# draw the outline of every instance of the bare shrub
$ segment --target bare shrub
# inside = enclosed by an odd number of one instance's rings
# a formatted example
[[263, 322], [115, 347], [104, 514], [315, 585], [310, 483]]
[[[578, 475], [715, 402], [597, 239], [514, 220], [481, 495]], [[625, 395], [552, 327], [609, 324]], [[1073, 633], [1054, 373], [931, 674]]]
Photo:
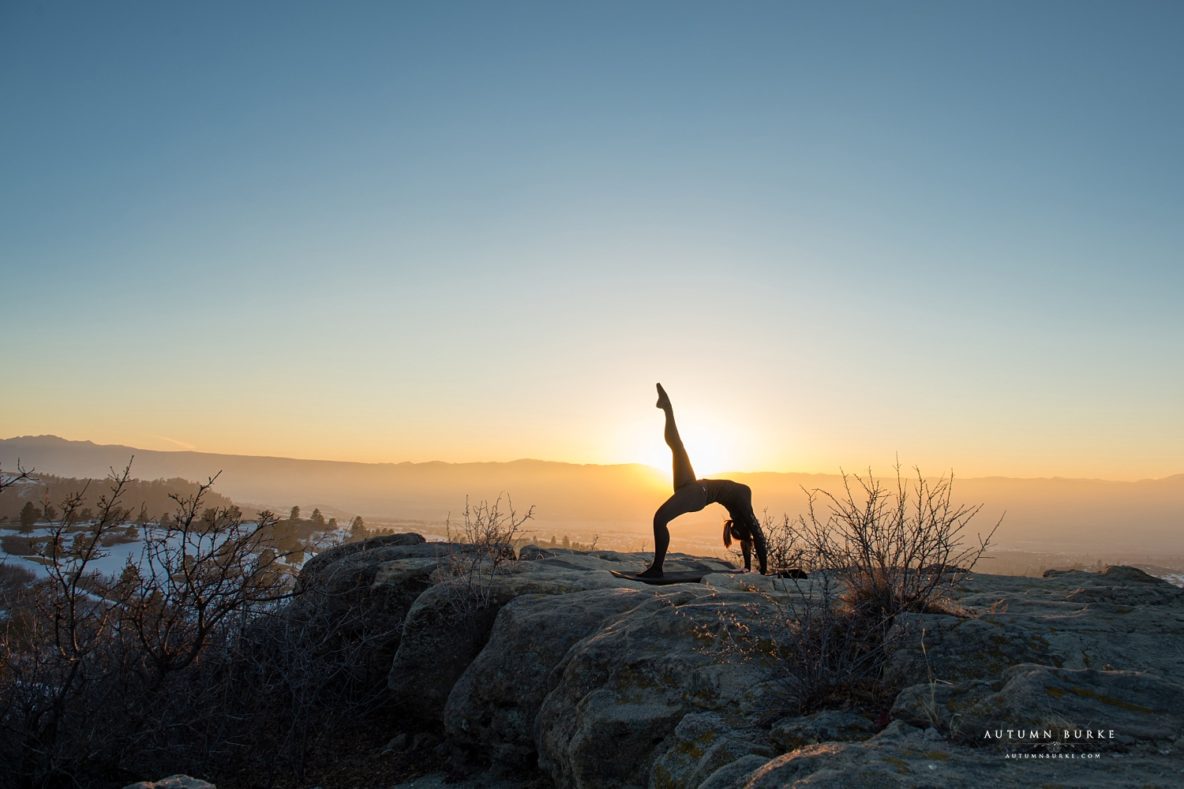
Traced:
[[215, 476], [189, 496], [174, 496], [178, 509], [168, 525], [145, 533], [143, 557], [137, 572], [124, 574], [130, 582], [118, 586], [123, 627], [141, 644], [144, 676], [154, 685], [167, 673], [183, 669], [197, 659], [224, 621], [230, 622], [237, 616], [265, 611], [267, 604], [290, 597], [286, 577], [279, 568], [270, 533], [278, 518], [272, 513], [263, 511], [255, 522], [244, 522], [238, 507], [203, 508], [203, 498], [214, 484]]
[[0, 594], [9, 590], [21, 588], [31, 584], [35, 579], [35, 574], [30, 570], [5, 560], [0, 562]]
[[454, 533], [451, 515], [445, 523], [449, 540], [461, 544], [464, 548], [448, 555], [445, 566], [447, 577], [445, 582], [453, 593], [449, 598], [458, 613], [487, 608], [491, 603], [493, 580], [505, 562], [515, 560], [514, 544], [523, 525], [533, 517], [533, 505], [522, 515], [515, 510], [509, 494], [502, 494], [491, 504], [486, 499], [473, 506], [467, 496], [461, 522]]
[[[36, 578], [35, 574], [20, 563], [11, 561], [7, 557], [0, 561], [0, 613], [1, 620], [0, 630], [17, 628], [13, 619], [28, 619], [27, 602], [29, 591]], [[0, 656], [0, 667], [5, 662]]]
[[[998, 524], [968, 544], [967, 527], [982, 506], [956, 505], [952, 499], [952, 475], [931, 482], [919, 473], [907, 482], [897, 465], [895, 488], [887, 488], [870, 474], [866, 478], [844, 474], [842, 495], [808, 490], [809, 510], [795, 521], [766, 522], [771, 556], [776, 549], [780, 559], [796, 566], [800, 561], [809, 571], [808, 579], [791, 579], [785, 588], [790, 593], [776, 598], [784, 613], [788, 633], [780, 648], [795, 687], [794, 694], [801, 711], [839, 705], [884, 709], [896, 689], [884, 687], [880, 679], [885, 658], [894, 646], [890, 640], [894, 618], [902, 612], [955, 611], [949, 597], [953, 585], [972, 568], [987, 549]], [[818, 505], [824, 500], [828, 506], [824, 513]]]
[[787, 515], [783, 515], [781, 521], [776, 521], [765, 511], [762, 518], [762, 527], [766, 538], [768, 566], [773, 572], [802, 568], [805, 562], [806, 547], [801, 534], [795, 527], [795, 522]]
[[123, 530], [129, 513], [120, 505], [129, 481], [130, 466], [111, 474], [108, 488], [80, 530], [85, 488], [62, 501], [61, 512], [42, 550], [48, 576], [28, 590], [27, 614], [4, 619], [0, 638], [0, 784], [19, 786], [49, 786], [116, 781], [168, 767], [176, 754], [192, 753], [207, 723], [223, 713], [208, 707], [206, 687], [212, 675], [201, 671], [225, 652], [242, 625], [288, 594], [262, 550], [273, 518], [265, 512], [255, 523], [244, 523], [236, 510], [215, 510], [207, 518], [201, 504], [213, 478], [190, 497], [176, 499], [177, 512], [169, 527], [148, 534], [140, 564], [128, 563], [117, 580], [95, 571], [110, 536]]
[[[121, 503], [128, 489], [129, 469], [113, 474], [98, 505], [81, 490], [63, 502], [40, 557], [50, 577], [30, 583], [29, 572], [8, 571], [0, 578], [11, 615], [0, 619], [0, 785], [17, 787], [120, 786], [141, 778], [180, 772], [233, 779], [238, 785], [306, 784], [305, 776], [334, 768], [346, 748], [372, 747], [375, 734], [390, 729], [374, 723], [399, 713], [390, 704], [383, 665], [388, 666], [401, 622], [323, 588], [305, 589], [296, 601], [290, 570], [274, 537], [276, 518], [268, 512], [247, 523], [233, 505], [207, 506], [214, 477], [188, 495], [173, 496], [175, 511], [158, 525], [143, 525], [143, 553], [113, 578], [94, 571], [115, 537], [129, 534], [128, 513]], [[471, 540], [489, 554], [507, 528], [496, 504], [470, 514]], [[510, 509], [509, 534], [524, 521]]]
[[844, 583], [837, 573], [814, 569], [807, 579], [792, 577], [779, 583], [785, 593], [768, 598], [778, 607], [785, 629], [778, 643], [778, 655], [784, 663], [794, 705], [799, 713], [830, 707], [876, 707], [882, 702], [879, 678], [886, 653], [885, 638], [888, 629], [883, 620], [855, 615], [843, 602]]
[[38, 546], [38, 539], [18, 535], [4, 535], [0, 540], [0, 546], [7, 555], [21, 557], [39, 555]]
[[[839, 496], [823, 491], [810, 491], [808, 512], [798, 520], [806, 546], [806, 554], [813, 567], [841, 573], [845, 587], [843, 599], [856, 612], [889, 618], [902, 611], [928, 611], [947, 595], [960, 576], [971, 569], [986, 551], [999, 523], [985, 535], [977, 535], [974, 544], [965, 544], [966, 528], [983, 505], [959, 505], [952, 502], [953, 475], [929, 481], [917, 470], [915, 479], [906, 480], [897, 465], [895, 490], [886, 487], [872, 476], [843, 475], [843, 494]], [[817, 505], [820, 497], [828, 501], [828, 512], [820, 515]]]
[[[194, 677], [188, 710], [168, 709], [158, 714], [156, 725], [178, 728], [185, 733], [185, 742], [174, 743], [173, 762], [160, 768], [171, 771], [187, 761], [198, 766], [215, 764], [222, 775], [233, 775], [244, 784], [303, 784], [315, 764], [340, 758], [340, 743], [367, 737], [377, 718], [390, 714], [385, 675], [377, 683], [372, 675], [376, 656], [383, 653], [388, 667], [393, 633], [372, 611], [343, 604], [321, 588], [302, 592], [297, 605], [274, 607], [258, 616], [239, 620], [237, 629], [221, 631], [226, 636]], [[178, 712], [188, 715], [179, 723]]]

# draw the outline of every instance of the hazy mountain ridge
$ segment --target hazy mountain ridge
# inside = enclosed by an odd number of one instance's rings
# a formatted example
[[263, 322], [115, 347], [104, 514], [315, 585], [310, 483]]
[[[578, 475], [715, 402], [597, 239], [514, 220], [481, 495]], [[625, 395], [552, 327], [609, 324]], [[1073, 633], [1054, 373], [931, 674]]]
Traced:
[[[199, 481], [221, 471], [216, 490], [233, 499], [284, 510], [292, 505], [326, 505], [375, 517], [417, 518], [438, 521], [462, 511], [466, 497], [489, 500], [507, 492], [520, 512], [534, 505], [538, 530], [602, 524], [605, 529], [647, 535], [652, 512], [668, 493], [669, 479], [664, 473], [640, 464], [601, 465], [535, 460], [461, 463], [433, 462], [370, 463], [229, 455], [188, 451], [159, 451], [42, 436], [0, 439], [0, 463], [7, 472], [15, 469], [18, 458], [24, 466], [63, 476], [103, 476], [111, 467], [122, 468], [134, 454], [133, 476], [144, 479], [181, 477]], [[1054, 546], [1061, 550], [1141, 549], [1150, 552], [1184, 552], [1184, 473], [1158, 479], [1133, 482], [1063, 478], [1022, 479], [1002, 477], [956, 478], [954, 490], [956, 501], [985, 504], [972, 529], [984, 531], [1004, 516], [996, 541], [999, 545]], [[840, 490], [839, 474], [779, 472], [729, 472], [726, 476], [751, 485], [758, 514], [795, 516], [806, 508], [806, 489]], [[687, 517], [677, 525], [686, 533], [705, 534], [717, 528], [723, 514], [714, 507]]]

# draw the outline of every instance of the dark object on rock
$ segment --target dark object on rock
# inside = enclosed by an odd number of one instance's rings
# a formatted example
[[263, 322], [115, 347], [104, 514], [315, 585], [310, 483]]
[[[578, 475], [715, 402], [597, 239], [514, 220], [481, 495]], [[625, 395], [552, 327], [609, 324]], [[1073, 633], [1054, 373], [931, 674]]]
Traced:
[[426, 542], [425, 538], [417, 533], [410, 532], [374, 537], [360, 542], [348, 543], [336, 547], [318, 554], [305, 563], [301, 573], [301, 577], [314, 575], [320, 570], [322, 566], [356, 554], [368, 553], [384, 547], [422, 545]]
[[1114, 565], [1106, 568], [1102, 573], [1103, 577], [1113, 581], [1125, 581], [1143, 583], [1151, 583], [1158, 584], [1163, 582], [1163, 579], [1155, 577], [1140, 569], [1134, 567], [1122, 565]]
[[720, 570], [698, 571], [667, 573], [657, 577], [647, 576], [637, 573], [630, 573], [622, 571], [610, 570], [611, 575], [620, 578], [655, 585], [666, 585], [682, 583], [699, 583], [705, 575], [715, 572], [737, 574], [742, 571], [736, 570], [730, 571]]
[[799, 568], [789, 568], [777, 571], [776, 576], [780, 578], [793, 579], [808, 579], [808, 574]]
[[554, 555], [552, 552], [533, 544], [522, 547], [519, 551], [518, 559], [522, 561], [536, 560], [550, 557]]

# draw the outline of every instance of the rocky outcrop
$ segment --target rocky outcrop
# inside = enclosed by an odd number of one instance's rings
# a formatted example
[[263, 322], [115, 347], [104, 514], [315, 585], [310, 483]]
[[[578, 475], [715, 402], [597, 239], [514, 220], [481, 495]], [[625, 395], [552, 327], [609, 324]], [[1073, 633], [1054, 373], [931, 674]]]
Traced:
[[[593, 589], [634, 588], [653, 595], [654, 587], [613, 577], [609, 570], [635, 570], [643, 563], [634, 555], [607, 552], [584, 554], [567, 551], [546, 558], [502, 563], [495, 569], [483, 564], [464, 568], [459, 575], [442, 565], [433, 577], [438, 582], [418, 596], [407, 612], [398, 649], [390, 666], [389, 685], [395, 701], [405, 713], [427, 723], [443, 723], [445, 705], [456, 682], [485, 646], [501, 606], [523, 595], [563, 596]], [[673, 555], [666, 565], [672, 572], [728, 568], [727, 563]], [[553, 603], [552, 616], [561, 616], [567, 601]]]
[[760, 764], [777, 754], [777, 748], [770, 744], [768, 733], [759, 727], [736, 726], [735, 722], [715, 712], [690, 712], [683, 716], [668, 738], [669, 745], [661, 755], [656, 758], [650, 773], [649, 785], [656, 787], [677, 787], [698, 786], [721, 770], [738, 761], [754, 757]]
[[816, 597], [817, 579], [776, 579], [710, 572], [728, 568], [722, 561], [672, 556], [669, 569], [707, 572], [700, 583], [655, 587], [613, 577], [608, 570], [642, 568], [649, 556], [606, 552], [583, 554], [547, 547], [494, 567], [479, 560], [458, 576], [448, 559], [464, 549], [405, 540], [330, 555], [308, 571], [301, 582], [336, 591], [378, 616], [401, 620], [394, 650], [385, 654], [392, 702], [407, 726], [427, 726], [497, 776], [530, 774], [538, 785], [647, 787], [820, 786], [954, 786], [1064, 784], [1172, 786], [1184, 781], [1184, 591], [1128, 567], [1101, 573], [1065, 573], [1041, 579], [965, 574], [945, 614], [900, 614], [889, 632], [890, 651], [881, 686], [900, 690], [879, 708], [834, 694], [835, 708], [795, 712], [796, 682], [784, 657], [793, 633], [794, 601]]
[[155, 781], [145, 781], [127, 785], [124, 789], [217, 789], [214, 784], [182, 774], [177, 774]]
[[427, 543], [419, 534], [394, 534], [340, 546], [318, 555], [304, 565], [297, 582], [298, 594], [286, 613], [290, 621], [299, 625], [313, 652], [328, 652], [341, 649], [341, 640], [363, 645], [365, 649], [358, 649], [360, 663], [350, 667], [361, 686], [382, 687], [399, 644], [407, 613], [418, 597], [432, 586], [431, 576], [448, 556], [458, 550], [457, 546]]
[[686, 786], [675, 766], [694, 767], [668, 753], [682, 747], [674, 730], [688, 714], [710, 712], [726, 727], [719, 730], [720, 739], [747, 739], [762, 749], [768, 746], [766, 732], [757, 737], [742, 732], [772, 718], [785, 703], [786, 681], [775, 647], [777, 611], [768, 601], [750, 594], [720, 592], [702, 588], [688, 588], [657, 596], [652, 604], [635, 610], [573, 646], [560, 669], [562, 676], [539, 710], [537, 729], [540, 767], [563, 786]]
[[823, 710], [814, 714], [787, 718], [774, 725], [770, 733], [772, 739], [782, 752], [791, 751], [805, 745], [833, 741], [856, 741], [865, 739], [873, 735], [877, 730], [876, 725], [865, 716], [843, 710]]
[[556, 616], [555, 602], [551, 595], [528, 594], [517, 597], [500, 610], [487, 643], [456, 683], [447, 699], [444, 717], [447, 732], [457, 742], [485, 752], [495, 761], [511, 766], [522, 766], [536, 760], [535, 722], [544, 699], [559, 681], [554, 672], [571, 647], [610, 620], [655, 600], [655, 595], [647, 591], [617, 587], [564, 594], [562, 616]]
[[1021, 787], [1025, 786], [1164, 787], [1178, 786], [1184, 773], [1178, 758], [1168, 754], [1133, 754], [1120, 758], [1084, 758], [1093, 751], [1047, 753], [1041, 758], [1022, 758], [1028, 751], [1017, 750], [1012, 759], [992, 750], [963, 747], [949, 742], [933, 729], [920, 729], [895, 721], [877, 735], [859, 743], [831, 742], [802, 747], [747, 770], [754, 762], [736, 764], [723, 782], [711, 778], [700, 787], [744, 787], [748, 789], [776, 789], [800, 785], [830, 789], [854, 787], [950, 787], [954, 789], [980, 789], [985, 786]]

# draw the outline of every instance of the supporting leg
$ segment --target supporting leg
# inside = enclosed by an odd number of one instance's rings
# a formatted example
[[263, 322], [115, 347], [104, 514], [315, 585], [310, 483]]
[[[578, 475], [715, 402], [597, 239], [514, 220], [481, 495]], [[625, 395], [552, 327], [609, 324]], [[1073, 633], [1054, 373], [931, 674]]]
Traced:
[[667, 524], [680, 515], [701, 510], [706, 506], [706, 496], [698, 485], [688, 485], [676, 491], [656, 512], [653, 521], [655, 552], [653, 564], [639, 575], [646, 577], [662, 577], [664, 560], [670, 543], [670, 534]]

